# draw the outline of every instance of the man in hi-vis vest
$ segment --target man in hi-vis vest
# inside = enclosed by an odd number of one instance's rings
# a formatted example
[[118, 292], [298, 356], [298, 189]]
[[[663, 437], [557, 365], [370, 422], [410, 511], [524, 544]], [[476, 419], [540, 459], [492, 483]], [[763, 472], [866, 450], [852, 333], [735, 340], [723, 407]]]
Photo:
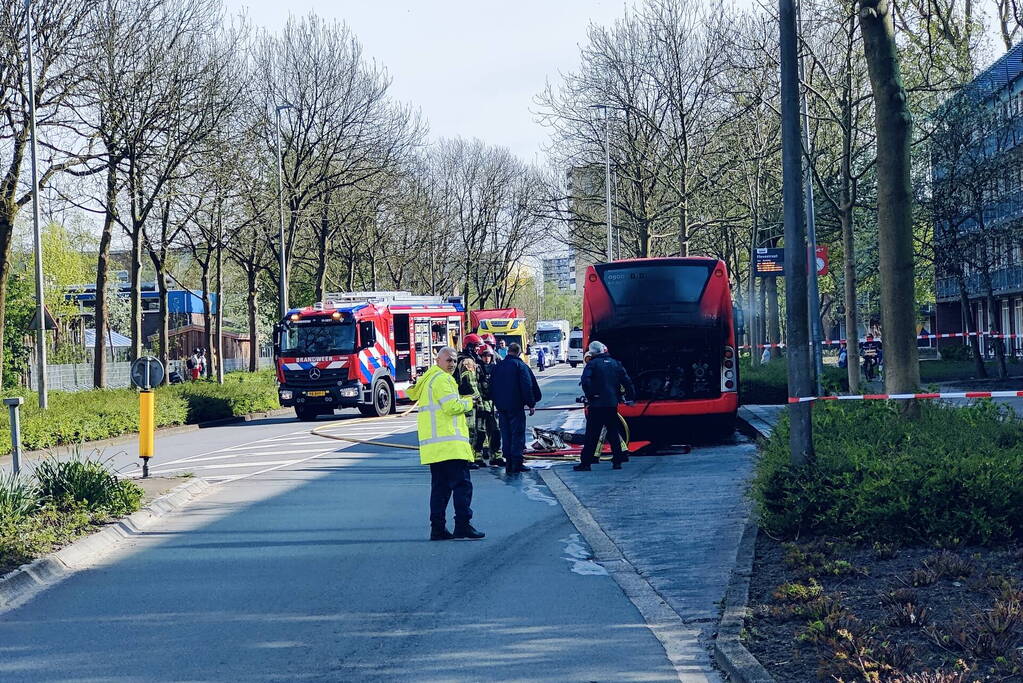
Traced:
[[[469, 466], [475, 460], [465, 415], [473, 410], [474, 396], [460, 397], [457, 385], [452, 375], [457, 362], [457, 350], [445, 346], [437, 354], [436, 363], [409, 388], [407, 395], [418, 403], [418, 433], [421, 463], [430, 465], [432, 479], [430, 501], [431, 540], [468, 539], [476, 540], [486, 536], [471, 526], [471, 511], [472, 487]], [[446, 529], [446, 511], [448, 502], [453, 497], [455, 526], [453, 534]]]

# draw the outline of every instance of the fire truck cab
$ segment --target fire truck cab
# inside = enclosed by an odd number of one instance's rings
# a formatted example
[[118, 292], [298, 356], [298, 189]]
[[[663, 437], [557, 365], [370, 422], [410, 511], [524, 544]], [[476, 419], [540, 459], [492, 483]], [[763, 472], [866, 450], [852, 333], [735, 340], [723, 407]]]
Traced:
[[405, 398], [405, 389], [433, 363], [437, 351], [444, 346], [458, 346], [464, 327], [464, 307], [460, 297], [415, 296], [407, 292], [355, 292], [325, 295], [324, 300], [307, 307], [292, 309], [274, 329], [274, 351], [281, 406], [293, 406], [299, 420], [311, 420], [340, 408], [356, 407], [365, 416], [382, 416], [395, 412], [396, 402]]

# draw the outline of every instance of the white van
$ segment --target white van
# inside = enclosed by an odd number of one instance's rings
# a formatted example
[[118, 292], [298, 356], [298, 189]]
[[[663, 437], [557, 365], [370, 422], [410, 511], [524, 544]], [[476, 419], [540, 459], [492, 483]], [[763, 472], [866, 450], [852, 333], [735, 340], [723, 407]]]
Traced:
[[579, 364], [583, 362], [584, 353], [583, 346], [583, 335], [582, 330], [578, 328], [574, 328], [569, 334], [568, 344], [567, 359], [571, 367], [574, 368]]

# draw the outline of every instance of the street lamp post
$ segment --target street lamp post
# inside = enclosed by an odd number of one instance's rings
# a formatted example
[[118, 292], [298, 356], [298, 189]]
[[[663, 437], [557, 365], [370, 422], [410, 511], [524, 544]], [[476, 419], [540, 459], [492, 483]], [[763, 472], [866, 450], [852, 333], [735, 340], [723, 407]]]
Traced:
[[281, 137], [280, 120], [282, 111], [294, 108], [291, 104], [276, 105], [275, 113], [278, 183], [279, 225], [279, 238], [280, 242], [279, 257], [279, 297], [280, 319], [284, 318], [288, 310], [288, 298], [287, 285], [286, 262], [285, 222], [284, 211], [283, 176], [283, 166], [281, 146]]
[[37, 149], [33, 44], [33, 27], [31, 15], [31, 0], [25, 0], [29, 104], [32, 189], [33, 232], [35, 251], [35, 269], [37, 316], [36, 341], [38, 404], [44, 411], [48, 406], [46, 371], [46, 344], [45, 331], [46, 319], [43, 292], [43, 273], [39, 202]]
[[611, 187], [609, 129], [610, 107], [605, 104], [597, 104], [590, 107], [603, 110], [605, 119], [605, 157], [606, 175], [605, 179], [606, 197], [607, 244], [607, 262], [613, 261], [613, 251], [611, 201]]

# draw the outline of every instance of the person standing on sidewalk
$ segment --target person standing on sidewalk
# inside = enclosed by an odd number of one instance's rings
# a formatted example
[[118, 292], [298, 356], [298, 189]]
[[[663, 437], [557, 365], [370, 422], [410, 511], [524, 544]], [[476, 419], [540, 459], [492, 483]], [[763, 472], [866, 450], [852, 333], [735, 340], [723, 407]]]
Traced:
[[[430, 513], [431, 533], [430, 540], [448, 540], [453, 538], [476, 540], [486, 536], [471, 525], [472, 486], [469, 466], [474, 457], [465, 416], [472, 411], [474, 396], [460, 398], [457, 385], [452, 375], [459, 355], [453, 347], [443, 347], [438, 351], [435, 364], [408, 389], [407, 395], [419, 405], [417, 422], [421, 464], [430, 466], [431, 476]], [[448, 532], [446, 526], [446, 509], [453, 496], [455, 520], [454, 533]]]
[[498, 412], [506, 475], [529, 471], [524, 462], [526, 416], [523, 411], [527, 409], [531, 417], [535, 412], [535, 406], [543, 397], [533, 372], [521, 358], [522, 349], [518, 343], [513, 343], [508, 346], [508, 357], [497, 364], [492, 373], [490, 389], [491, 397]]
[[618, 405], [624, 395], [625, 402], [630, 405], [635, 394], [632, 382], [623, 366], [609, 355], [607, 346], [598, 341], [592, 341], [588, 347], [593, 359], [584, 368], [580, 382], [587, 401], [585, 440], [580, 463], [572, 468], [576, 471], [590, 471], [593, 463], [599, 462], [600, 455], [597, 450], [602, 430], [606, 430], [606, 440], [611, 445], [613, 469], [622, 469], [622, 463], [627, 457], [622, 445]]

